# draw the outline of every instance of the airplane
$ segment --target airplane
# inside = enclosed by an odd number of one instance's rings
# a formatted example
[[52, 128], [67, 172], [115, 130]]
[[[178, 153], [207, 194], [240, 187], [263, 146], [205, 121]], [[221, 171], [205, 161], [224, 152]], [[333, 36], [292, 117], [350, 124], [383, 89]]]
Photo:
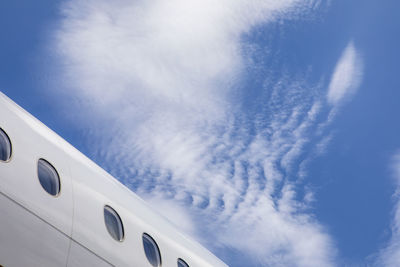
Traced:
[[166, 219], [153, 210], [148, 204], [121, 183], [26, 111], [0, 92], [0, 267], [36, 267], [57, 266], [78, 267], [85, 266], [181, 267], [228, 267], [225, 263], [199, 244], [180, 232]]

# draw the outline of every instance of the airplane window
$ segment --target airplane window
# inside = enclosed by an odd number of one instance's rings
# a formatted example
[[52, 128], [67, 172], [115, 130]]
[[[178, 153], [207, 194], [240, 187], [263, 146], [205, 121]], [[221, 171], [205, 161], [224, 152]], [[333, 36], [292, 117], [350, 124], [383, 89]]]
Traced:
[[153, 267], [157, 267], [161, 266], [161, 257], [159, 249], [156, 243], [152, 237], [145, 233], [144, 233], [142, 237], [144, 250], [147, 258], [150, 263]]
[[8, 161], [11, 157], [11, 142], [9, 138], [5, 132], [0, 128], [0, 161]]
[[115, 210], [108, 206], [104, 206], [104, 218], [106, 227], [110, 235], [117, 241], [123, 241], [124, 236], [124, 232], [123, 225], [121, 219]]
[[180, 259], [178, 259], [178, 267], [189, 267], [189, 266], [184, 260]]
[[38, 164], [38, 176], [40, 183], [45, 191], [54, 196], [58, 195], [60, 191], [60, 179], [58, 174], [54, 167], [48, 162], [47, 161], [43, 159], [39, 159]]

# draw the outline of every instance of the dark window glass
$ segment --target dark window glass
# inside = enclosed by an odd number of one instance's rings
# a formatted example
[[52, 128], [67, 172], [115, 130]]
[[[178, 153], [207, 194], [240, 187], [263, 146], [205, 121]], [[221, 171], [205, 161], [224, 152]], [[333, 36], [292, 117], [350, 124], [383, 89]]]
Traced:
[[11, 157], [11, 143], [9, 138], [5, 132], [0, 128], [0, 161], [8, 161]]
[[152, 266], [157, 267], [161, 266], [161, 258], [160, 254], [159, 249], [156, 243], [152, 237], [145, 233], [144, 233], [142, 237], [143, 241], [143, 245], [146, 256], [148, 260]]
[[50, 194], [54, 196], [58, 195], [60, 191], [60, 179], [58, 174], [54, 167], [48, 162], [44, 159], [40, 159], [38, 162], [38, 176], [40, 183], [44, 189], [46, 191]]
[[114, 239], [118, 241], [122, 241], [124, 237], [124, 232], [123, 225], [121, 219], [115, 210], [108, 206], [104, 206], [104, 218], [106, 227], [109, 233]]
[[178, 262], [178, 267], [189, 267], [189, 266], [184, 260], [180, 259], [179, 258], [177, 264]]

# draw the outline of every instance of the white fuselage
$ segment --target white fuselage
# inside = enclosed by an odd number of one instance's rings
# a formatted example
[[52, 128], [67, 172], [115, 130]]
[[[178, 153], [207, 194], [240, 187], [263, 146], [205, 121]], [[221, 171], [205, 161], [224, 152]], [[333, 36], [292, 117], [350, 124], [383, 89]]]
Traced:
[[[190, 267], [227, 267], [224, 263], [207, 250], [178, 231], [162, 217], [155, 212], [141, 199], [98, 166], [37, 120], [1, 93], [0, 94], [0, 128], [6, 132], [12, 144], [12, 155], [9, 161], [0, 163], [0, 266], [9, 267], [40, 266], [122, 266], [151, 267], [144, 252], [142, 240], [143, 233], [147, 233], [156, 241], [160, 251], [163, 267], [176, 267], [178, 258], [183, 259]], [[61, 186], [59, 195], [55, 197], [45, 192], [38, 179], [37, 161], [42, 158], [51, 163], [59, 174]], [[124, 231], [124, 238], [122, 242], [114, 240], [106, 229], [103, 210], [106, 204], [117, 211], [123, 223]]]

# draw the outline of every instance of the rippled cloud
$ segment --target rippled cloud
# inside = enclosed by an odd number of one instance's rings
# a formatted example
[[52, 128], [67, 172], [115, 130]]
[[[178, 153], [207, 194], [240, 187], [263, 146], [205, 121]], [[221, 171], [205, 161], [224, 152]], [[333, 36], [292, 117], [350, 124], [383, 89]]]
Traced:
[[307, 163], [316, 155], [323, 153], [332, 137], [325, 129], [331, 120], [330, 113], [341, 100], [355, 92], [362, 76], [359, 57], [354, 44], [350, 42], [339, 60], [329, 85], [312, 83], [299, 75], [281, 75], [277, 77], [265, 77], [258, 89], [261, 93], [250, 102], [259, 108], [253, 113], [245, 112], [248, 105], [235, 97], [247, 90], [243, 83], [249, 63], [248, 57], [253, 51], [244, 51], [246, 44], [242, 36], [251, 32], [254, 27], [271, 23], [279, 19], [295, 17], [311, 13], [318, 9], [319, 1], [247, 1], [174, 0], [170, 1], [132, 1], [72, 0], [63, 6], [64, 19], [54, 37], [54, 46], [57, 51], [65, 93], [77, 99], [77, 105], [69, 110], [90, 130], [88, 142], [94, 158], [105, 163], [105, 167], [125, 184], [155, 206], [170, 220], [234, 266], [262, 266], [269, 265], [326, 266], [335, 265], [336, 249], [331, 237], [310, 211], [314, 199], [312, 191], [305, 184]]

